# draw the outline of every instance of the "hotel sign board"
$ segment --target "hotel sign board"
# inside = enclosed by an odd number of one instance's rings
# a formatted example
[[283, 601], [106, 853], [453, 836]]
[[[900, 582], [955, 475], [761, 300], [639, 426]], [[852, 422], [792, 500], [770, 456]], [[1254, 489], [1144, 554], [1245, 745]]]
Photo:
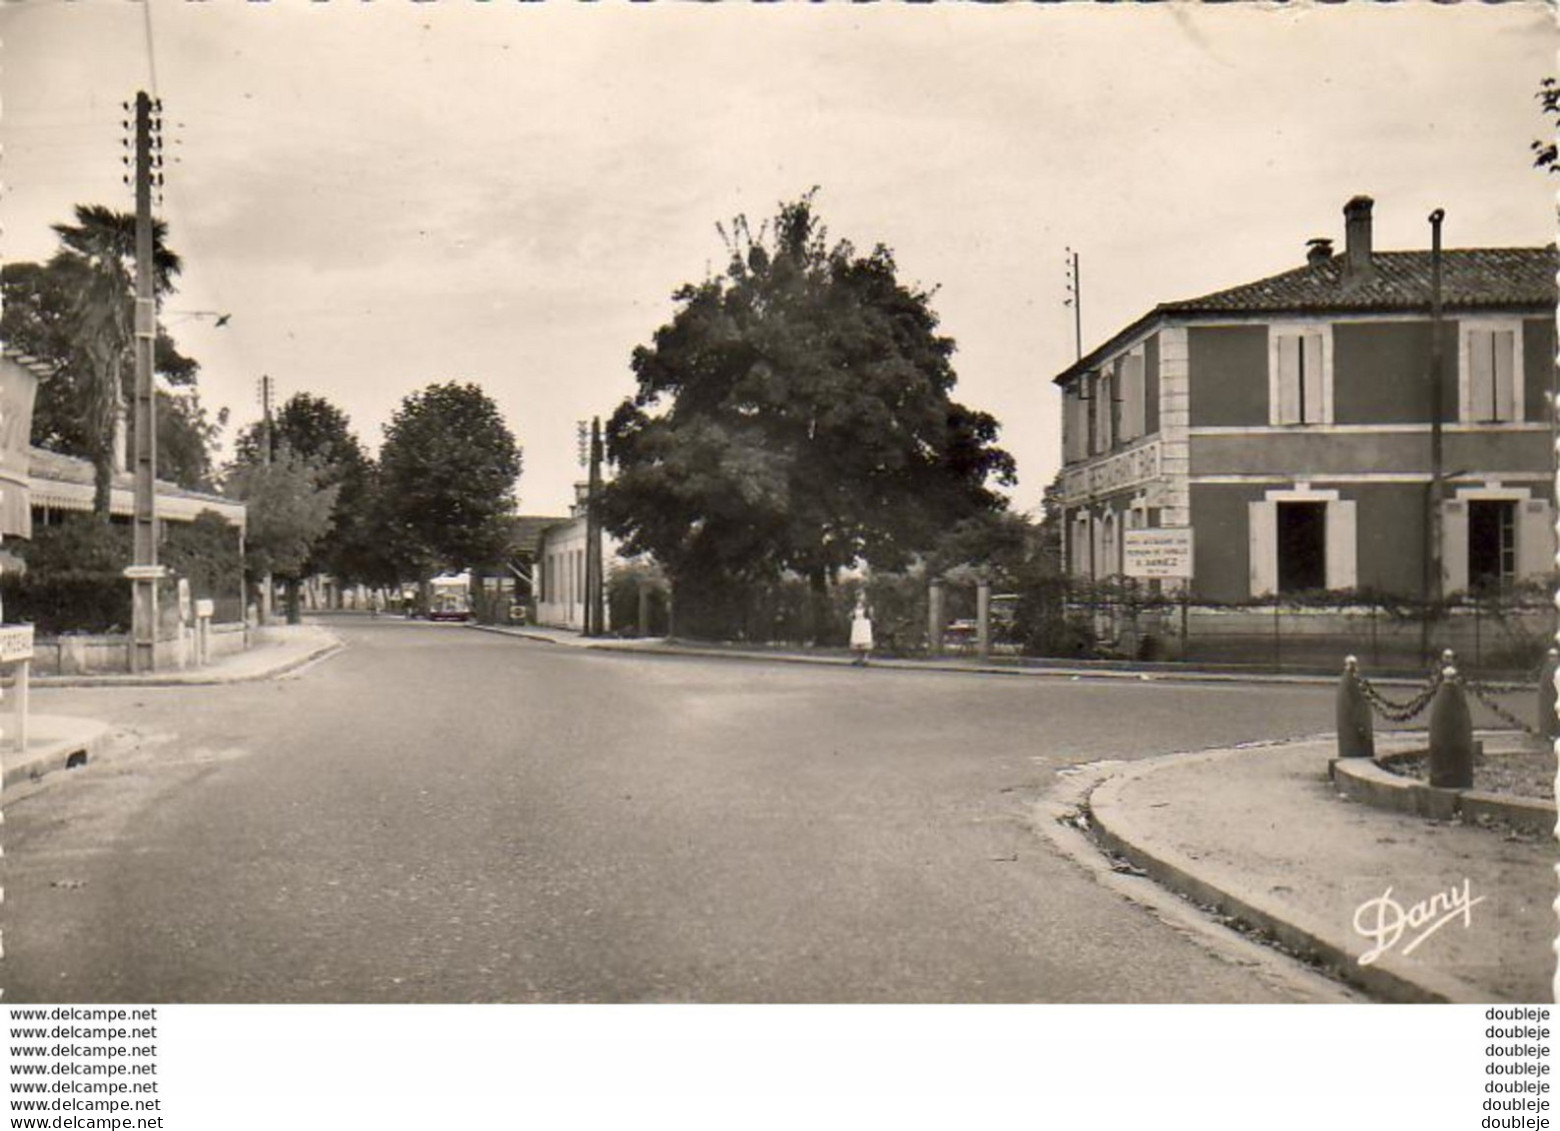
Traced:
[[1193, 530], [1189, 527], [1128, 530], [1124, 532], [1123, 551], [1123, 569], [1126, 576], [1147, 579], [1188, 579], [1192, 577], [1193, 555]]

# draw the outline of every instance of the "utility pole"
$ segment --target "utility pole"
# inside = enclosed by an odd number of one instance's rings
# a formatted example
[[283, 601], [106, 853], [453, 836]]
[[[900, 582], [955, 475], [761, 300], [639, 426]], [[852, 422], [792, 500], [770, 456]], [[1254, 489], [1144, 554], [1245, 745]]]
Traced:
[[[261, 375], [260, 397], [262, 409], [261, 438], [261, 456], [263, 465], [268, 468], [273, 464], [274, 429], [272, 409], [274, 382], [268, 375]], [[269, 624], [273, 614], [273, 591], [274, 583], [272, 573], [268, 570], [261, 576], [261, 586], [259, 619], [261, 624]]]
[[1445, 212], [1438, 208], [1429, 215], [1432, 233], [1431, 267], [1430, 424], [1430, 479], [1427, 496], [1425, 574], [1426, 607], [1422, 621], [1421, 654], [1428, 656], [1431, 611], [1438, 608], [1444, 596], [1443, 553], [1443, 416], [1444, 412], [1442, 335], [1443, 323], [1441, 273], [1442, 267], [1442, 224]]
[[260, 382], [260, 398], [262, 409], [262, 461], [265, 466], [270, 466], [272, 462], [273, 446], [273, 417], [272, 412], [274, 383], [268, 375], [262, 375]]
[[603, 452], [600, 418], [594, 417], [591, 425], [587, 501], [586, 594], [585, 623], [585, 635], [594, 637], [605, 634], [605, 594], [602, 525], [599, 506]]
[[151, 204], [154, 129], [153, 100], [144, 92], [138, 92], [135, 103], [136, 282], [134, 316], [135, 395], [134, 400], [134, 499], [133, 564], [127, 572], [133, 583], [132, 630], [132, 672], [153, 672], [156, 667], [155, 647], [158, 628], [158, 584], [163, 572], [157, 561], [155, 473], [156, 447], [153, 356], [156, 328], [156, 311]]
[[1080, 259], [1079, 254], [1068, 247], [1066, 250], [1068, 274], [1067, 279], [1067, 298], [1063, 304], [1072, 307], [1074, 313], [1076, 358], [1081, 360], [1082, 352], [1081, 313], [1081, 292]]

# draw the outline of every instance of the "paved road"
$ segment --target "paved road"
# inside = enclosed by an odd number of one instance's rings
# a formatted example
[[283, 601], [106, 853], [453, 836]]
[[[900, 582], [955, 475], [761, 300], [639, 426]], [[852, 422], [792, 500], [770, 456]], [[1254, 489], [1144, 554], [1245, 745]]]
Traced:
[[115, 754], [7, 807], [4, 993], [7, 1001], [1282, 1001], [1285, 987], [1191, 939], [1101, 886], [1035, 834], [1030, 809], [1060, 766], [1321, 730], [1330, 722], [1330, 689], [1044, 680], [598, 653], [391, 619], [344, 621], [345, 652], [277, 683], [197, 688], [40, 691], [36, 710], [108, 717], [140, 737]]

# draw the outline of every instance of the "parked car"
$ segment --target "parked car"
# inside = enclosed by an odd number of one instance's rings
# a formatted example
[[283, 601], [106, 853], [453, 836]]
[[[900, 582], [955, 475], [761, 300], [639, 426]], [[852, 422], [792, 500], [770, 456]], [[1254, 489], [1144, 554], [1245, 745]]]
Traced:
[[434, 596], [428, 616], [432, 621], [466, 621], [470, 619], [471, 613], [465, 597], [455, 593], [439, 593]]
[[943, 642], [945, 647], [952, 649], [973, 648], [977, 642], [978, 636], [978, 626], [976, 621], [972, 619], [960, 619], [949, 623], [944, 632]]

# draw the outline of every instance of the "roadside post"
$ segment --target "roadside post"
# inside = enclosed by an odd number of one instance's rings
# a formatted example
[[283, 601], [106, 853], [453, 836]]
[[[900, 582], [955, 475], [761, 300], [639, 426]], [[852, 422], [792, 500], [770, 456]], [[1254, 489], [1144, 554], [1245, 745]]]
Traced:
[[1431, 704], [1429, 720], [1429, 784], [1434, 787], [1459, 789], [1471, 788], [1473, 781], [1474, 746], [1471, 715], [1452, 653], [1448, 651], [1443, 654], [1442, 678]]
[[942, 578], [933, 578], [929, 584], [928, 607], [928, 642], [930, 655], [935, 658], [941, 656], [943, 651], [944, 617], [944, 584]]
[[1339, 681], [1336, 700], [1336, 717], [1338, 756], [1342, 758], [1355, 757], [1374, 758], [1373, 724], [1372, 711], [1360, 683], [1357, 658], [1351, 655], [1346, 658], [1344, 670]]
[[190, 654], [193, 649], [193, 619], [191, 587], [188, 578], [182, 577], [177, 580], [177, 602], [179, 629], [179, 648], [178, 665], [181, 669], [187, 667], [191, 662]]
[[982, 576], [977, 582], [977, 649], [979, 660], [989, 660], [991, 651], [990, 610], [991, 584], [989, 578]]
[[195, 635], [196, 666], [205, 666], [210, 660], [210, 628], [214, 615], [214, 600], [207, 598], [195, 600], [194, 609], [196, 622]]

